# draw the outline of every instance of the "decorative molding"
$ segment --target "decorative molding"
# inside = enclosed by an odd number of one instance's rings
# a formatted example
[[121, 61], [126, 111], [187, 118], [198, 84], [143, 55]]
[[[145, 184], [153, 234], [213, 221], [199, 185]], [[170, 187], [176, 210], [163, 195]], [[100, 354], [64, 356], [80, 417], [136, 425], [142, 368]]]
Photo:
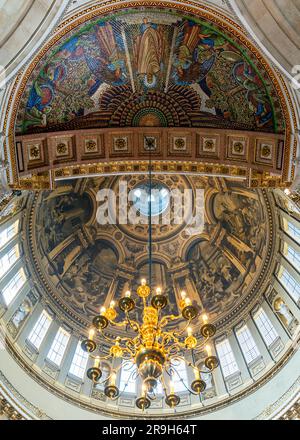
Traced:
[[35, 406], [28, 401], [25, 397], [21, 395], [6, 377], [0, 369], [0, 415], [2, 411], [7, 415], [10, 420], [30, 420], [34, 419], [45, 420], [52, 420], [45, 413]]
[[[263, 420], [268, 419], [277, 418], [278, 413], [282, 413], [284, 411], [285, 414], [288, 414], [291, 409], [290, 406], [290, 402], [295, 399], [295, 397], [299, 396], [300, 388], [300, 375], [294, 383], [277, 401], [270, 405], [261, 413], [254, 420]], [[279, 417], [285, 420], [284, 414]]]

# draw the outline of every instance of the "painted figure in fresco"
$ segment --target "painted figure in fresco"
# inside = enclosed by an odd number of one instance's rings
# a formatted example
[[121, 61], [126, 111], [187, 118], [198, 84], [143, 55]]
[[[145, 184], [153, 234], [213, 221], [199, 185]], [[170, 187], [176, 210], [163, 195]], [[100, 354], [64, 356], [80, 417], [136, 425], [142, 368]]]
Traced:
[[[209, 74], [215, 66], [216, 61], [220, 53], [229, 48], [229, 45], [224, 38], [214, 33], [204, 26], [198, 25], [191, 21], [186, 21], [177, 38], [177, 51], [173, 61], [173, 65], [176, 69], [173, 73], [173, 78], [176, 84], [184, 86], [194, 84], [198, 84], [199, 88], [199, 92], [202, 98], [210, 98], [212, 94], [212, 89], [214, 85], [214, 79]], [[222, 111], [216, 104], [213, 111], [207, 108], [206, 112], [214, 114], [218, 116], [227, 117], [226, 112]]]
[[[84, 115], [85, 110], [92, 108], [95, 104], [92, 98], [103, 83], [114, 85], [122, 85], [127, 81], [124, 45], [120, 33], [114, 32], [112, 24], [100, 22], [93, 27], [92, 31], [73, 36], [54, 52], [33, 83], [29, 95], [26, 106], [26, 119], [23, 123], [22, 130], [24, 131], [32, 125], [42, 127], [59, 119], [61, 123], [75, 117]], [[60, 100], [64, 105], [57, 106], [55, 100]], [[74, 81], [68, 80], [71, 75]]]
[[125, 83], [127, 78], [126, 75], [126, 68], [124, 50], [124, 44], [120, 35], [115, 35], [112, 25], [108, 23], [99, 23], [96, 29], [96, 33], [97, 39], [99, 43], [101, 54], [101, 61], [103, 65], [104, 69], [107, 69], [106, 75], [102, 75], [102, 79], [106, 77], [106, 83], [109, 78], [111, 85], [121, 85]]
[[240, 272], [233, 265], [220, 251], [216, 249], [208, 242], [198, 242], [191, 249], [188, 256], [191, 276], [200, 295], [203, 304], [206, 310], [212, 313], [223, 311], [224, 307], [232, 303], [235, 299], [235, 293], [238, 294], [235, 290], [241, 282], [239, 282]]
[[64, 275], [62, 283], [67, 292], [68, 301], [76, 311], [83, 311], [89, 315], [93, 315], [103, 303], [113, 279], [117, 265], [117, 258], [115, 252], [105, 243], [100, 241], [91, 246], [76, 258]]
[[147, 18], [144, 18], [143, 23], [140, 28], [141, 35], [137, 37], [135, 45], [135, 56], [138, 75], [141, 76], [144, 86], [148, 89], [154, 88], [157, 84], [159, 72], [163, 69], [163, 61], [164, 47], [165, 43], [163, 34], [160, 26], [149, 22]]
[[200, 26], [188, 21], [186, 22], [179, 38], [182, 40], [178, 50], [178, 55], [174, 60], [174, 65], [177, 69], [175, 76], [178, 84], [182, 85], [186, 85], [190, 84], [194, 81], [201, 81], [207, 74], [212, 67], [215, 59], [214, 46], [214, 40], [207, 35], [201, 34], [201, 26]]
[[214, 212], [216, 217], [220, 222], [223, 228], [230, 234], [247, 244], [255, 253], [260, 254], [265, 238], [265, 220], [259, 204], [258, 200], [253, 199], [236, 194], [229, 195], [229, 194], [220, 192], [215, 198], [215, 208]]
[[173, 65], [177, 68], [174, 74], [175, 82], [180, 85], [189, 85], [194, 82], [198, 82], [205, 93], [209, 96], [211, 92], [206, 82], [206, 77], [213, 67], [219, 52], [224, 50], [228, 45], [225, 39], [215, 34], [204, 27], [187, 20], [178, 36], [178, 43], [177, 54], [174, 58]]
[[[173, 62], [173, 79], [178, 86], [197, 85], [199, 94], [203, 102], [201, 107], [205, 113], [211, 113], [214, 109], [214, 115], [229, 120], [235, 120], [240, 123], [259, 128], [272, 128], [273, 122], [272, 106], [263, 83], [256, 71], [249, 64], [244, 61], [242, 56], [236, 48], [226, 38], [207, 26], [195, 24], [191, 21], [186, 21], [179, 32], [176, 43], [176, 50]], [[240, 118], [239, 114], [243, 114], [243, 119]]]
[[270, 102], [266, 94], [262, 92], [263, 88], [263, 84], [262, 82], [254, 70], [248, 64], [244, 62], [240, 62], [235, 65], [233, 71], [233, 75], [237, 82], [242, 85], [246, 89], [247, 97], [255, 115], [256, 123], [258, 127], [263, 127], [271, 121], [273, 116], [272, 109]]
[[90, 200], [84, 196], [84, 201], [82, 204], [82, 198], [75, 193], [71, 193], [67, 196], [62, 194], [52, 198], [51, 193], [44, 196], [44, 207], [45, 213], [41, 213], [41, 224], [37, 225], [45, 232], [39, 235], [43, 247], [47, 252], [51, 252], [56, 246], [73, 232], [75, 232], [80, 227], [80, 223], [90, 215], [91, 209]]

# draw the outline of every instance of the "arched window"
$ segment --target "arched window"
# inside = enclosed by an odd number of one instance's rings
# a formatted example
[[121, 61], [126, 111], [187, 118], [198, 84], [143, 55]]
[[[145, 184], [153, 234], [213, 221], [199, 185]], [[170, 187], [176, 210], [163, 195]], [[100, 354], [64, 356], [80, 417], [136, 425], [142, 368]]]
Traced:
[[281, 269], [279, 273], [279, 279], [282, 284], [285, 288], [289, 294], [294, 300], [297, 304], [300, 299], [300, 286], [299, 284], [293, 277], [285, 268], [281, 267]]
[[124, 361], [123, 359], [122, 363], [120, 379], [120, 383], [119, 385], [120, 391], [123, 391], [125, 388], [125, 392], [132, 393], [136, 394], [136, 380], [134, 372], [136, 368], [134, 364], [129, 361]]
[[185, 388], [184, 384], [188, 385], [187, 371], [186, 364], [182, 359], [181, 361], [171, 366], [177, 371], [172, 375], [172, 379], [174, 386], [175, 393], [176, 392], [182, 392], [186, 391], [186, 386]]
[[300, 244], [300, 229], [293, 224], [292, 222], [288, 222], [287, 225], [286, 231], [296, 242]]
[[292, 246], [288, 245], [287, 248], [287, 252], [286, 257], [289, 262], [294, 266], [297, 271], [300, 271], [300, 253], [295, 250]]
[[14, 263], [18, 260], [19, 256], [19, 247], [20, 246], [16, 245], [8, 251], [1, 259], [0, 257], [0, 278], [1, 278], [7, 273]]
[[67, 345], [70, 338], [70, 335], [64, 328], [60, 327], [56, 335], [49, 352], [46, 358], [55, 364], [59, 367], [61, 364]]
[[19, 229], [19, 220], [17, 220], [12, 224], [10, 225], [6, 228], [0, 232], [0, 249], [4, 247], [17, 233]]
[[102, 373], [101, 379], [99, 381], [95, 386], [96, 389], [103, 390], [108, 385], [108, 381], [107, 381], [109, 377], [111, 372], [111, 368], [109, 364], [105, 363], [101, 363], [100, 366]]
[[47, 333], [52, 321], [52, 319], [48, 313], [44, 310], [43, 310], [32, 330], [28, 338], [29, 341], [38, 351]]
[[228, 340], [229, 339], [226, 339], [221, 342], [216, 344], [216, 348], [217, 352], [220, 362], [223, 374], [225, 378], [235, 373], [239, 372], [239, 369], [234, 356], [232, 349]]
[[201, 378], [206, 384], [206, 390], [208, 390], [214, 387], [213, 378], [213, 376], [209, 369], [205, 366], [204, 362], [201, 362], [198, 366], [198, 367], [201, 371]]
[[6, 286], [3, 290], [3, 297], [6, 305], [9, 306], [25, 283], [26, 279], [26, 276], [24, 271], [22, 267], [13, 277]]
[[254, 320], [257, 326], [259, 331], [267, 346], [270, 347], [272, 344], [279, 336], [270, 320], [265, 312], [261, 307], [254, 316]]
[[89, 357], [88, 353], [83, 351], [81, 347], [81, 341], [79, 341], [75, 352], [69, 372], [76, 377], [83, 379], [84, 377], [87, 364]]
[[260, 353], [252, 335], [250, 331], [246, 325], [239, 329], [236, 333], [236, 335], [247, 364], [249, 364], [253, 361], [260, 357]]

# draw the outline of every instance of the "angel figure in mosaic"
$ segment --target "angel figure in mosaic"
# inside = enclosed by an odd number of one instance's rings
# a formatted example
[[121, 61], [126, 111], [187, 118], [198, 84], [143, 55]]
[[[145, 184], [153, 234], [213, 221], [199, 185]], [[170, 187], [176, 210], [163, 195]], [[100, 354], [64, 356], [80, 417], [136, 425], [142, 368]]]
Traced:
[[140, 27], [140, 35], [137, 37], [134, 48], [136, 65], [138, 74], [141, 78], [146, 89], [154, 88], [158, 82], [158, 75], [163, 69], [165, 45], [165, 39], [162, 26], [149, 22], [147, 18], [144, 18], [143, 23]]

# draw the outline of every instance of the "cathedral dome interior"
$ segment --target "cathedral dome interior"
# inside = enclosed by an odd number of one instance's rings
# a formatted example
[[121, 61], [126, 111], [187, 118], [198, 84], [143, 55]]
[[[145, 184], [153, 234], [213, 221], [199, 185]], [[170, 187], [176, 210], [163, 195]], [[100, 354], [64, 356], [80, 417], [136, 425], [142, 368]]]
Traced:
[[[283, 1], [290, 14], [280, 17], [277, 0], [265, 12], [264, 38], [259, 38], [261, 23], [253, 10], [242, 0], [119, 1], [61, 0], [52, 3], [22, 0], [22, 7], [0, 0], [0, 23], [4, 23], [0, 51], [0, 201], [0, 420], [282, 420], [300, 420], [300, 375], [300, 271], [299, 94], [288, 70], [300, 49], [299, 41], [291, 39], [298, 25], [291, 11], [300, 13], [299, 0]], [[291, 48], [289, 59], [274, 34], [280, 23], [286, 46]]]

